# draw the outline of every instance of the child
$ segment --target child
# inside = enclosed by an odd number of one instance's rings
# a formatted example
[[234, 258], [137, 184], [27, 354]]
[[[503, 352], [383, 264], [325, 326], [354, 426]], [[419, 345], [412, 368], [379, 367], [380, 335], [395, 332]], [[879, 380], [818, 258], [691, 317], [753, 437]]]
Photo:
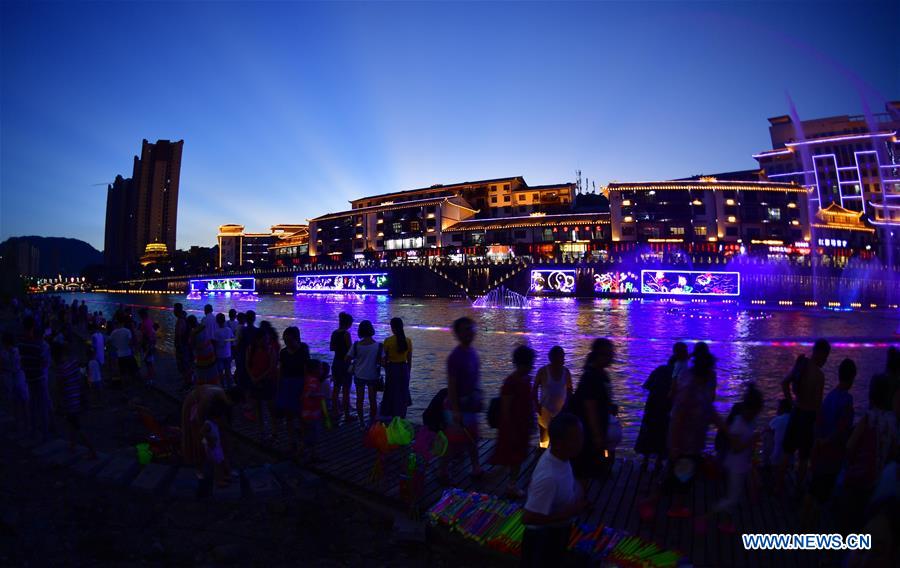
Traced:
[[94, 401], [96, 403], [99, 396], [99, 392], [102, 387], [102, 375], [101, 364], [98, 360], [93, 347], [89, 347], [89, 360], [87, 364], [87, 369], [88, 383], [91, 393], [91, 397]]
[[304, 448], [308, 450], [309, 462], [317, 462], [316, 445], [324, 417], [323, 410], [324, 392], [322, 388], [322, 380], [327, 374], [327, 369], [319, 360], [309, 359], [306, 365], [306, 373], [303, 390], [301, 408], [302, 408], [301, 417], [303, 422]]
[[82, 410], [82, 394], [84, 382], [80, 366], [74, 356], [72, 343], [68, 340], [54, 345], [57, 383], [59, 390], [59, 399], [61, 408], [65, 416], [69, 432], [70, 449], [74, 452], [77, 440], [81, 441], [89, 450], [89, 459], [96, 459], [97, 457], [94, 447], [81, 428], [80, 417]]
[[[853, 397], [850, 392], [857, 373], [856, 365], [851, 359], [847, 358], [840, 363], [838, 370], [839, 383], [824, 399], [816, 426], [816, 438], [813, 449], [812, 458], [810, 493], [807, 498], [812, 497], [821, 505], [828, 501], [844, 463], [846, 448], [852, 430], [854, 417]], [[813, 504], [807, 502], [808, 507]]]
[[91, 346], [93, 350], [94, 358], [98, 361], [101, 371], [105, 363], [105, 337], [100, 328], [95, 324], [91, 326]]
[[5, 331], [2, 336], [2, 346], [0, 346], [0, 374], [3, 380], [3, 386], [11, 403], [17, 428], [21, 432], [26, 432], [29, 422], [28, 411], [29, 391], [24, 372], [22, 369], [19, 351], [15, 344], [14, 334]]
[[225, 404], [221, 399], [216, 398], [211, 402], [207, 413], [207, 417], [202, 428], [203, 443], [206, 449], [207, 465], [207, 470], [211, 470], [217, 487], [227, 487], [229, 483], [225, 466], [225, 458], [218, 423], [223, 418], [226, 409]]
[[[723, 466], [728, 475], [726, 496], [715, 505], [711, 514], [725, 513], [728, 518], [717, 526], [722, 533], [732, 533], [736, 530], [733, 521], [734, 511], [741, 499], [746, 479], [751, 470], [753, 449], [758, 437], [754, 432], [755, 420], [763, 406], [763, 396], [752, 383], [747, 389], [742, 400], [739, 404], [740, 409], [727, 429], [728, 437], [728, 450], [723, 461]], [[697, 527], [701, 532], [705, 530], [705, 517], [699, 517], [697, 521]]]
[[770, 467], [776, 467], [781, 463], [783, 455], [783, 443], [785, 434], [790, 417], [791, 407], [790, 401], [786, 399], [781, 399], [778, 404], [776, 417], [771, 420], [766, 431], [767, 435], [770, 439], [769, 446], [765, 452], [764, 457]]

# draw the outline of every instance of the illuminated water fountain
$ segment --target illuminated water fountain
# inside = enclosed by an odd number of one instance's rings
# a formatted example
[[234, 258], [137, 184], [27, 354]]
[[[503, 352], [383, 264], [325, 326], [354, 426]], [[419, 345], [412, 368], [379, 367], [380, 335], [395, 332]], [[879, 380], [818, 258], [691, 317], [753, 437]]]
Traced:
[[530, 309], [530, 303], [527, 297], [501, 286], [478, 298], [473, 303], [473, 307], [478, 308], [493, 308], [516, 309]]

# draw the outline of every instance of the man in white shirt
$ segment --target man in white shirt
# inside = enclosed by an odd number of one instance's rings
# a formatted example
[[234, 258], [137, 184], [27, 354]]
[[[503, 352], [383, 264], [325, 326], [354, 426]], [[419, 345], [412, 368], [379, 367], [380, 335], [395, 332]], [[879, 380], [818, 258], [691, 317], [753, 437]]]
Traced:
[[215, 315], [213, 313], [213, 306], [207, 303], [204, 307], [204, 316], [201, 322], [206, 332], [206, 337], [211, 339], [215, 337], [215, 333], [218, 328]]
[[225, 388], [231, 388], [232, 384], [232, 373], [231, 369], [232, 353], [232, 344], [235, 341], [234, 334], [231, 327], [227, 325], [224, 314], [221, 313], [216, 316], [216, 321], [218, 326], [213, 337], [220, 376], [222, 377], [222, 383]]
[[120, 388], [122, 379], [135, 379], [138, 371], [132, 348], [133, 336], [129, 328], [126, 326], [123, 318], [118, 321], [116, 329], [110, 334], [109, 343], [116, 352], [120, 376], [118, 381], [114, 381], [113, 385]]
[[569, 460], [580, 453], [584, 440], [582, 424], [576, 416], [564, 412], [554, 417], [549, 427], [550, 447], [540, 458], [532, 475], [523, 512], [522, 521], [526, 528], [523, 539], [521, 566], [545, 568], [549, 566], [559, 565], [567, 546], [572, 520], [587, 507], [581, 487], [575, 480]]

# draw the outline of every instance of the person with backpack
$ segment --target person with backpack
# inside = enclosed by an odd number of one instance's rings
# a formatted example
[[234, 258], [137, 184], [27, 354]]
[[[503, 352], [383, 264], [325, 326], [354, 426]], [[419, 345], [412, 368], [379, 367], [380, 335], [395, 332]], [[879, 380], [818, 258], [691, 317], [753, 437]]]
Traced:
[[191, 315], [187, 320], [194, 319], [190, 335], [190, 342], [194, 359], [194, 378], [195, 384], [220, 384], [220, 379], [215, 350], [214, 337], [210, 335], [209, 329], [206, 326], [197, 324], [195, 316]]
[[269, 322], [263, 321], [254, 335], [245, 357], [247, 374], [250, 382], [250, 397], [257, 402], [257, 418], [260, 428], [260, 440], [264, 442], [274, 442], [273, 425], [269, 423], [274, 421], [275, 412], [274, 403], [279, 357], [279, 342], [276, 332]]
[[370, 410], [369, 423], [373, 423], [377, 418], [377, 392], [381, 378], [381, 362], [383, 355], [383, 344], [374, 340], [375, 330], [370, 320], [362, 320], [358, 327], [359, 340], [353, 344], [346, 358], [350, 370], [356, 387], [358, 419], [362, 422], [364, 415], [364, 402], [367, 390]]
[[609, 375], [606, 370], [614, 360], [614, 344], [606, 338], [594, 339], [591, 350], [586, 359], [582, 376], [576, 389], [569, 402], [568, 410], [580, 419], [584, 425], [585, 438], [583, 448], [573, 461], [573, 468], [576, 477], [585, 485], [588, 479], [605, 475], [609, 466], [609, 446], [607, 436], [610, 423], [610, 413], [613, 406]]
[[528, 454], [529, 442], [534, 423], [534, 409], [531, 396], [531, 378], [530, 374], [534, 367], [535, 354], [534, 350], [521, 344], [513, 352], [512, 360], [515, 370], [504, 381], [499, 396], [499, 414], [496, 418], [496, 426], [498, 430], [497, 444], [490, 460], [490, 464], [506, 466], [511, 470], [505, 496], [512, 499], [519, 499], [525, 495], [517, 486], [517, 482], [521, 465]]

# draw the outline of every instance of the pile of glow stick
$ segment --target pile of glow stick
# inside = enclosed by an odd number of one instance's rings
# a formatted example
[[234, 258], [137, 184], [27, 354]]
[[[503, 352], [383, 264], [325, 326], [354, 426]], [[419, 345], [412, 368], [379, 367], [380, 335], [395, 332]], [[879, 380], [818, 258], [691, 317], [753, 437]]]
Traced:
[[[433, 523], [442, 525], [468, 539], [502, 553], [520, 555], [525, 527], [522, 523], [522, 504], [506, 501], [493, 496], [449, 488], [427, 514]], [[626, 532], [602, 525], [575, 524], [572, 528], [567, 550], [589, 557], [592, 562], [611, 566], [632, 567], [674, 567], [683, 561], [678, 553], [662, 549], [655, 544], [635, 536], [629, 536]]]

